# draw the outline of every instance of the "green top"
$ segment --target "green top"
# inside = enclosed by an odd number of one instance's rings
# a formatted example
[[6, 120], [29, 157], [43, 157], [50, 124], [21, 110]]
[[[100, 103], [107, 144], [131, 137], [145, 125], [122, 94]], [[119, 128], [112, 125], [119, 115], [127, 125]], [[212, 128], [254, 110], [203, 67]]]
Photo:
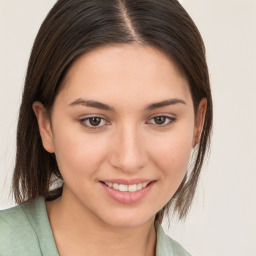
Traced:
[[[50, 256], [59, 256], [54, 239], [47, 213], [44, 198], [41, 197], [33, 201], [28, 202], [6, 210], [0, 211], [0, 256], [43, 256], [41, 255]], [[166, 235], [161, 226], [162, 225], [156, 224], [157, 232], [157, 237], [156, 256], [190, 256], [190, 254], [183, 249], [181, 245]]]

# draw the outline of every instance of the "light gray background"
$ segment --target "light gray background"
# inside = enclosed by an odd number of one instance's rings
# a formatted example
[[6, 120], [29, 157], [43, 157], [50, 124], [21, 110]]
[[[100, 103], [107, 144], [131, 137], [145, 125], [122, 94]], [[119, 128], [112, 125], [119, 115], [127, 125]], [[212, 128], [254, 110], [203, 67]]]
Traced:
[[[185, 0], [180, 1], [194, 20], [202, 34], [206, 45], [214, 102], [214, 131], [210, 158], [204, 169], [192, 210], [185, 223], [172, 221], [169, 231], [165, 222], [165, 230], [195, 256], [256, 256], [256, 117], [256, 0], [241, 0]], [[42, 21], [56, 0], [0, 0], [0, 145], [0, 210], [14, 205], [12, 199], [8, 197], [12, 172], [15, 156], [15, 132], [20, 101], [27, 63], [34, 38]]]

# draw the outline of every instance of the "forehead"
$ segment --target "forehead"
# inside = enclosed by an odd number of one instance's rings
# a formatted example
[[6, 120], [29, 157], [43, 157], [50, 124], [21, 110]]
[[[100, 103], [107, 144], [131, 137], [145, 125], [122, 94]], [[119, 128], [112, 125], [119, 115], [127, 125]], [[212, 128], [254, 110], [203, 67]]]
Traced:
[[182, 97], [186, 100], [190, 100], [191, 96], [187, 81], [175, 64], [167, 55], [152, 47], [148, 46], [136, 45], [120, 45], [100, 47], [82, 55], [75, 61], [67, 73], [61, 94], [66, 98], [85, 97], [92, 97], [97, 100], [101, 100], [100, 97], [105, 97], [109, 100], [114, 101], [115, 96], [120, 97], [132, 97], [142, 98], [149, 101], [159, 100], [163, 100], [167, 97]]

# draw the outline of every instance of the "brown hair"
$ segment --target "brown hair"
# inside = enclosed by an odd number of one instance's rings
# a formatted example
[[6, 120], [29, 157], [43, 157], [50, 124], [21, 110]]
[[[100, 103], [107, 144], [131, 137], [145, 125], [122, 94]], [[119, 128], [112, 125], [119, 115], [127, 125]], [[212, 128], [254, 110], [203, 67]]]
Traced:
[[102, 45], [125, 44], [138, 43], [142, 45], [149, 45], [160, 50], [172, 58], [188, 80], [193, 100], [195, 113], [202, 98], [207, 98], [207, 108], [204, 126], [191, 171], [185, 177], [175, 194], [165, 207], [157, 213], [156, 217], [160, 222], [165, 214], [171, 209], [178, 214], [180, 218], [185, 217], [191, 205], [206, 152], [209, 145], [212, 123], [212, 103], [208, 71], [205, 56], [204, 44], [199, 32], [193, 21], [177, 0], [58, 0], [42, 24], [34, 43], [28, 66], [19, 117], [17, 133], [17, 143], [16, 164], [13, 179], [13, 190], [16, 202], [21, 203], [42, 196], [51, 199], [61, 196], [62, 186], [53, 191], [49, 191], [53, 177], [62, 178], [54, 155], [44, 150], [38, 128], [37, 121], [32, 109], [32, 103], [39, 100], [50, 114], [56, 96], [67, 71], [75, 60], [82, 54]]

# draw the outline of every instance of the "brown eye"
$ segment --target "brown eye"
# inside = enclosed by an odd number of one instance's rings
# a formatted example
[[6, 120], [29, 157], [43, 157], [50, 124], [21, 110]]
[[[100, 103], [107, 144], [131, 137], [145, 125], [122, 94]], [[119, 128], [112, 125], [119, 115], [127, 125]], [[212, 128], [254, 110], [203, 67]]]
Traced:
[[99, 126], [101, 122], [102, 119], [98, 117], [93, 117], [88, 119], [90, 125], [93, 126]]
[[101, 118], [102, 117], [92, 116], [94, 117], [90, 117], [80, 120], [80, 123], [84, 126], [91, 129], [104, 127], [103, 126], [107, 123], [105, 119]]
[[159, 125], [163, 125], [166, 121], [167, 118], [164, 116], [158, 116], [153, 118], [155, 123], [155, 124]]
[[177, 120], [176, 119], [176, 118], [168, 116], [154, 116], [156, 117], [152, 117], [147, 123], [152, 124], [156, 126], [163, 127], [170, 125]]

